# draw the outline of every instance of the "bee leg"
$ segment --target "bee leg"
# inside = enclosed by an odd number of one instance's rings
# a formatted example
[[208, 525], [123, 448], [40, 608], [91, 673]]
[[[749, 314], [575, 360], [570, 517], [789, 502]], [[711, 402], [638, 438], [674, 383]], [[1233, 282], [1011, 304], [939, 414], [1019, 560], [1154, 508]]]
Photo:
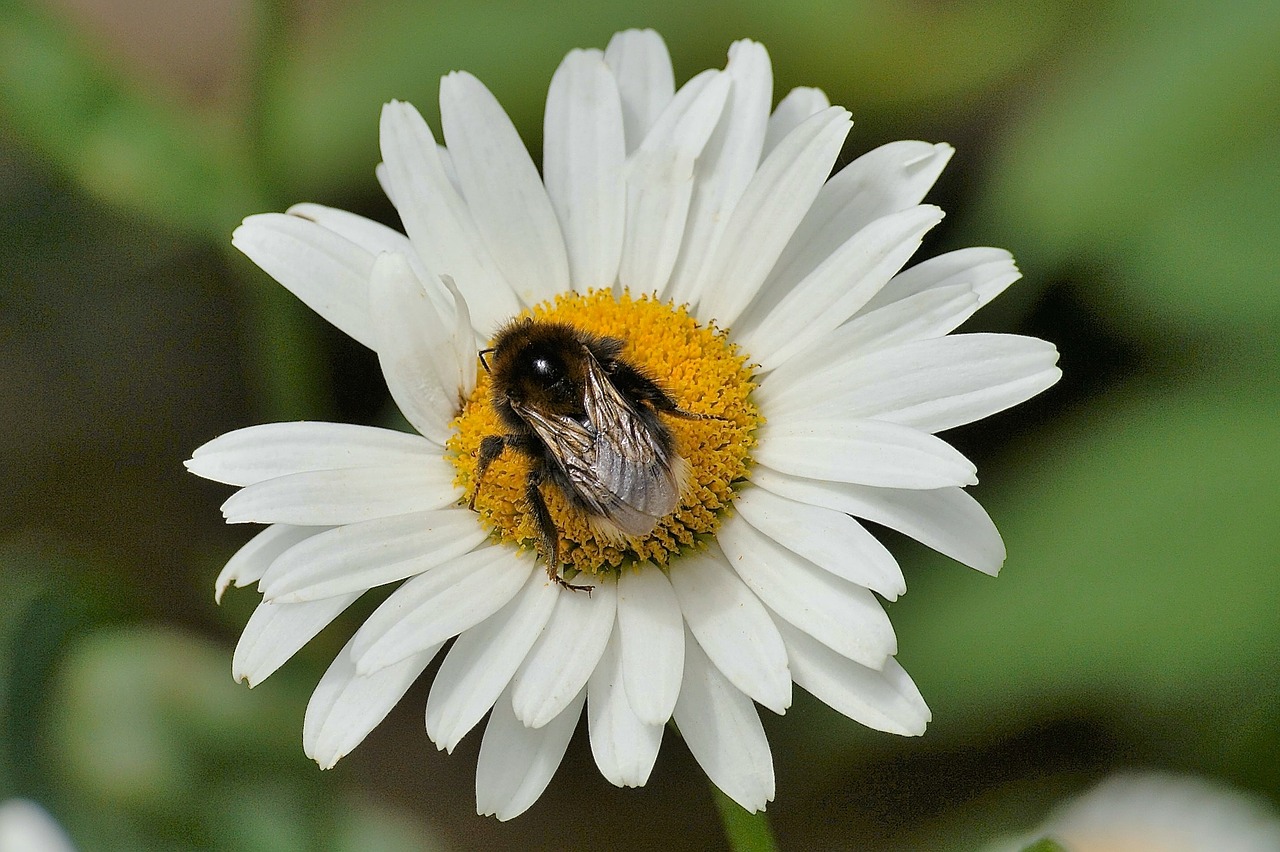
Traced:
[[642, 373], [626, 364], [616, 360], [612, 365], [612, 377], [618, 388], [637, 400], [646, 401], [657, 411], [673, 416], [691, 420], [713, 419], [722, 420], [726, 418], [695, 413], [680, 408], [676, 401], [657, 384]]
[[574, 591], [587, 591], [589, 596], [592, 590], [591, 586], [571, 584], [559, 575], [559, 536], [549, 511], [539, 489], [546, 473], [536, 464], [530, 471], [526, 483], [525, 499], [533, 513], [539, 541], [539, 552], [546, 564], [548, 577], [564, 588]]
[[661, 400], [651, 400], [651, 403], [657, 411], [686, 420], [715, 420], [728, 422], [729, 418], [711, 414], [702, 414], [682, 409], [669, 397], [664, 394]]
[[689, 420], [719, 420], [724, 421], [728, 419], [717, 415], [701, 414], [683, 409], [672, 398], [659, 388], [655, 387], [655, 391], [657, 395], [649, 398], [650, 403], [656, 411], [665, 413], [671, 416]]
[[675, 417], [690, 420], [716, 420], [727, 421], [727, 418], [716, 415], [702, 414], [685, 410], [678, 407], [668, 409], [660, 409], [661, 411]]
[[502, 453], [508, 443], [507, 436], [489, 435], [482, 440], [477, 456], [477, 462], [475, 472], [475, 484], [468, 502], [469, 509], [475, 511], [475, 503], [485, 471]]
[[670, 397], [663, 393], [662, 397], [649, 400], [656, 411], [687, 420], [715, 420], [726, 421], [729, 419], [716, 415], [702, 414], [682, 409]]
[[528, 436], [517, 434], [491, 435], [484, 438], [476, 455], [477, 459], [475, 474], [475, 484], [468, 502], [469, 508], [474, 511], [476, 500], [484, 474], [489, 466], [499, 457], [506, 448], [511, 448], [521, 452], [528, 456], [534, 456], [537, 451], [535, 441]]

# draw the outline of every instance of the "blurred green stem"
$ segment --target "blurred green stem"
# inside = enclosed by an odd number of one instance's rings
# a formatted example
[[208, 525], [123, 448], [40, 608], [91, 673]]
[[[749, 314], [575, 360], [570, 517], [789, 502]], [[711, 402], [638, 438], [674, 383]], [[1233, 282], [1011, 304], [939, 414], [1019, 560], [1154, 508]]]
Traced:
[[750, 814], [712, 784], [712, 790], [730, 848], [737, 852], [777, 852], [776, 841], [764, 810]]
[[[323, 362], [317, 325], [309, 310], [287, 291], [255, 270], [242, 275], [245, 297], [247, 347], [251, 373], [256, 379], [257, 409], [270, 420], [294, 420], [315, 417], [329, 411], [329, 394], [318, 366]], [[245, 121], [245, 157], [251, 164], [259, 198], [276, 199], [278, 190], [273, 179], [270, 131], [275, 85], [273, 67], [285, 50], [287, 3], [282, 0], [258, 0], [253, 4], [254, 27], [249, 100]], [[239, 268], [246, 269], [242, 262], [232, 260]], [[244, 210], [245, 216], [260, 210]]]
[[324, 360], [319, 338], [319, 326], [310, 310], [285, 289], [256, 268], [248, 268], [242, 259], [233, 259], [232, 264], [245, 270], [241, 277], [244, 296], [245, 316], [244, 322], [246, 369], [253, 379], [254, 407], [268, 421], [319, 419], [331, 410], [329, 389], [325, 381]]
[[286, 0], [256, 0], [253, 4], [253, 27], [249, 82], [250, 89], [245, 125], [248, 147], [247, 156], [254, 165], [261, 187], [269, 196], [274, 196], [276, 188], [272, 176], [270, 148], [272, 94], [275, 90], [274, 70], [280, 59], [287, 52], [286, 36], [288, 12]]

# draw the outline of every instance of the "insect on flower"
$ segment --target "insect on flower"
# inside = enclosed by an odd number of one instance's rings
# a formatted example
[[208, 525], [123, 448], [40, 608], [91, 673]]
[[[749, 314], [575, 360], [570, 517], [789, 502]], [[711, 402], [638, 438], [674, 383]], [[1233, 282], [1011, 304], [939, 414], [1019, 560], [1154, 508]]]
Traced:
[[540, 489], [545, 483], [560, 490], [572, 506], [586, 515], [598, 533], [617, 541], [650, 533], [659, 521], [676, 508], [689, 474], [689, 463], [676, 452], [673, 436], [659, 415], [696, 419], [701, 416], [682, 409], [656, 382], [622, 357], [624, 340], [585, 333], [569, 324], [525, 319], [510, 323], [499, 332], [492, 347], [481, 352], [481, 362], [492, 377], [492, 405], [508, 433], [484, 437], [477, 456], [476, 480], [469, 504], [473, 508], [487, 468], [508, 447], [531, 459], [524, 495], [538, 531], [540, 553], [553, 580], [569, 589], [588, 591], [590, 587], [572, 585], [560, 576], [559, 536]]

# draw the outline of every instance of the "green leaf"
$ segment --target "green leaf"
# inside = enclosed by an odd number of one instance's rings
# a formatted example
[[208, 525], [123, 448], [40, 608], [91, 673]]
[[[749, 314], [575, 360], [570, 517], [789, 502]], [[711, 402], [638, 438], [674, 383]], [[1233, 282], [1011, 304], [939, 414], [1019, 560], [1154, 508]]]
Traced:
[[53, 690], [70, 637], [128, 615], [129, 607], [107, 584], [113, 566], [83, 554], [72, 555], [74, 548], [37, 536], [19, 534], [0, 542], [0, 686], [0, 798], [19, 794], [41, 798], [55, 795], [58, 780], [46, 753], [45, 724]]
[[108, 71], [62, 26], [18, 0], [7, 0], [0, 15], [0, 117], [10, 129], [93, 195], [139, 213], [153, 221], [184, 230], [217, 235], [221, 240], [248, 211], [262, 208], [247, 166], [230, 127], [191, 113], [139, 89], [138, 85]]
[[1280, 132], [1266, 149], [1206, 170], [1184, 194], [1151, 207], [1141, 229], [1133, 233], [1131, 248], [1116, 257], [1118, 273], [1101, 291], [1111, 312], [1152, 336], [1167, 337], [1171, 330], [1183, 332], [1196, 328], [1222, 342], [1223, 348], [1244, 346], [1275, 351], [1275, 334], [1280, 317], [1280, 259], [1275, 248], [1280, 244], [1280, 218], [1277, 214], [1277, 201], [1280, 197]]
[[[373, 166], [379, 161], [378, 124], [381, 106], [391, 98], [412, 102], [438, 131], [438, 86], [441, 75], [460, 68], [475, 74], [495, 93], [533, 150], [540, 149], [543, 105], [551, 75], [565, 53], [573, 47], [604, 47], [613, 31], [621, 28], [617, 6], [582, 0], [560, 4], [553, 13], [539, 4], [478, 4], [455, 0], [424, 4], [410, 0], [386, 0], [336, 9], [326, 27], [300, 32], [272, 74], [276, 91], [268, 112], [267, 138], [273, 153], [272, 168], [289, 192], [312, 199], [342, 189], [373, 189]], [[669, 29], [703, 45], [708, 11], [667, 0], [646, 6], [646, 25]], [[729, 39], [714, 47], [722, 61]]]
[[851, 106], [858, 121], [870, 110], [897, 113], [927, 104], [933, 121], [937, 113], [970, 111], [983, 89], [1032, 63], [1060, 37], [1070, 21], [1064, 11], [1071, 6], [1058, 0], [1026, 2], [957, 2], [941, 4], [906, 4], [889, 0], [815, 0], [788, 4], [781, 15], [777, 3], [756, 1], [748, 5], [751, 28], [771, 51], [781, 85], [821, 86], [837, 101]]
[[396, 810], [387, 805], [357, 801], [346, 804], [332, 841], [333, 852], [364, 852], [371, 849], [380, 852], [437, 852], [449, 848], [441, 838], [408, 813]]
[[1167, 332], [1170, 320], [1191, 327], [1210, 322], [1215, 330], [1242, 320], [1274, 324], [1280, 315], [1273, 247], [1280, 239], [1280, 219], [1274, 215], [1277, 128], [1280, 116], [1280, 5], [1264, 0], [1230, 3], [1143, 0], [1113, 5], [1106, 14], [1080, 20], [1076, 40], [1026, 106], [996, 155], [994, 169], [973, 221], [983, 223], [983, 238], [1010, 246], [1027, 269], [1042, 269], [1042, 276], [1102, 268], [1094, 284], [1115, 305], [1127, 307], [1130, 320]]
[[123, 808], [190, 806], [199, 793], [197, 782], [213, 759], [199, 745], [228, 741], [228, 736], [244, 727], [255, 731], [254, 708], [246, 690], [236, 686], [228, 675], [225, 652], [197, 639], [171, 633], [140, 630], [101, 630], [75, 644], [63, 668], [54, 721], [56, 737], [72, 785]]
[[[377, 127], [379, 107], [391, 97], [410, 101], [438, 128], [438, 78], [453, 69], [468, 70], [493, 90], [533, 150], [540, 148], [543, 104], [552, 72], [569, 48], [605, 46], [613, 32], [632, 26], [654, 27], [667, 40], [680, 82], [705, 67], [722, 67], [730, 42], [746, 36], [761, 39], [774, 58], [778, 98], [793, 85], [819, 85], [835, 94], [856, 92], [859, 110], [900, 109], [904, 103], [928, 103], [939, 109], [966, 110], [984, 87], [1026, 65], [1058, 37], [1067, 23], [1059, 0], [915, 6], [880, 0], [851, 3], [818, 0], [789, 4], [783, 13], [776, 4], [759, 2], [703, 6], [666, 1], [647, 3], [641, 20], [622, 4], [577, 0], [559, 4], [552, 15], [540, 4], [477, 4], [451, 0], [426, 5], [408, 0], [383, 0], [340, 11], [324, 26], [299, 33], [271, 75], [277, 91], [269, 116], [273, 169], [299, 198], [371, 185], [371, 170], [378, 160]], [[870, 34], [851, 44], [850, 33]]]
[[1275, 570], [1280, 537], [1274, 510], [1280, 501], [1280, 393], [1273, 382], [1258, 381], [1272, 367], [1258, 364], [1252, 369], [1133, 389], [1065, 420], [1039, 440], [1014, 449], [1009, 467], [975, 489], [1004, 533], [1010, 558], [996, 581], [949, 565], [909, 575], [909, 593], [891, 609], [902, 643], [902, 660], [933, 707], [935, 730], [1013, 724], [1037, 707], [1088, 700], [1111, 712], [1181, 714], [1179, 722], [1196, 726], [1220, 712], [1203, 733], [1219, 738], [1229, 719], [1274, 687], [1274, 666], [1280, 635], [1275, 603], [1280, 597], [1280, 573]]

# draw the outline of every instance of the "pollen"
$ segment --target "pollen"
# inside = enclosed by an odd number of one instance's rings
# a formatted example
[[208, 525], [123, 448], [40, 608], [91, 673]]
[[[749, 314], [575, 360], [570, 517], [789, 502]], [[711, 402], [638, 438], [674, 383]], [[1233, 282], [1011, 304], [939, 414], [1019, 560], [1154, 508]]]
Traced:
[[[566, 294], [526, 311], [532, 319], [566, 323], [591, 334], [624, 340], [623, 359], [656, 380], [684, 411], [699, 415], [697, 419], [660, 415], [674, 437], [677, 451], [691, 466], [677, 508], [644, 537], [618, 539], [602, 533], [598, 524], [570, 503], [557, 487], [545, 482], [540, 489], [558, 533], [561, 566], [585, 573], [607, 573], [646, 559], [662, 565], [714, 532], [734, 500], [735, 488], [748, 477], [755, 431], [762, 421], [750, 397], [753, 387], [751, 366], [721, 329], [700, 325], [684, 308], [649, 297], [615, 296], [609, 289]], [[477, 454], [483, 438], [507, 431], [492, 408], [489, 374], [480, 368], [476, 387], [453, 424], [454, 432], [446, 445], [457, 472], [456, 481], [469, 499], [473, 492], [479, 521], [489, 527], [495, 538], [536, 550], [537, 527], [523, 495], [531, 461], [521, 453], [509, 449], [488, 467], [478, 492], [475, 488]]]

